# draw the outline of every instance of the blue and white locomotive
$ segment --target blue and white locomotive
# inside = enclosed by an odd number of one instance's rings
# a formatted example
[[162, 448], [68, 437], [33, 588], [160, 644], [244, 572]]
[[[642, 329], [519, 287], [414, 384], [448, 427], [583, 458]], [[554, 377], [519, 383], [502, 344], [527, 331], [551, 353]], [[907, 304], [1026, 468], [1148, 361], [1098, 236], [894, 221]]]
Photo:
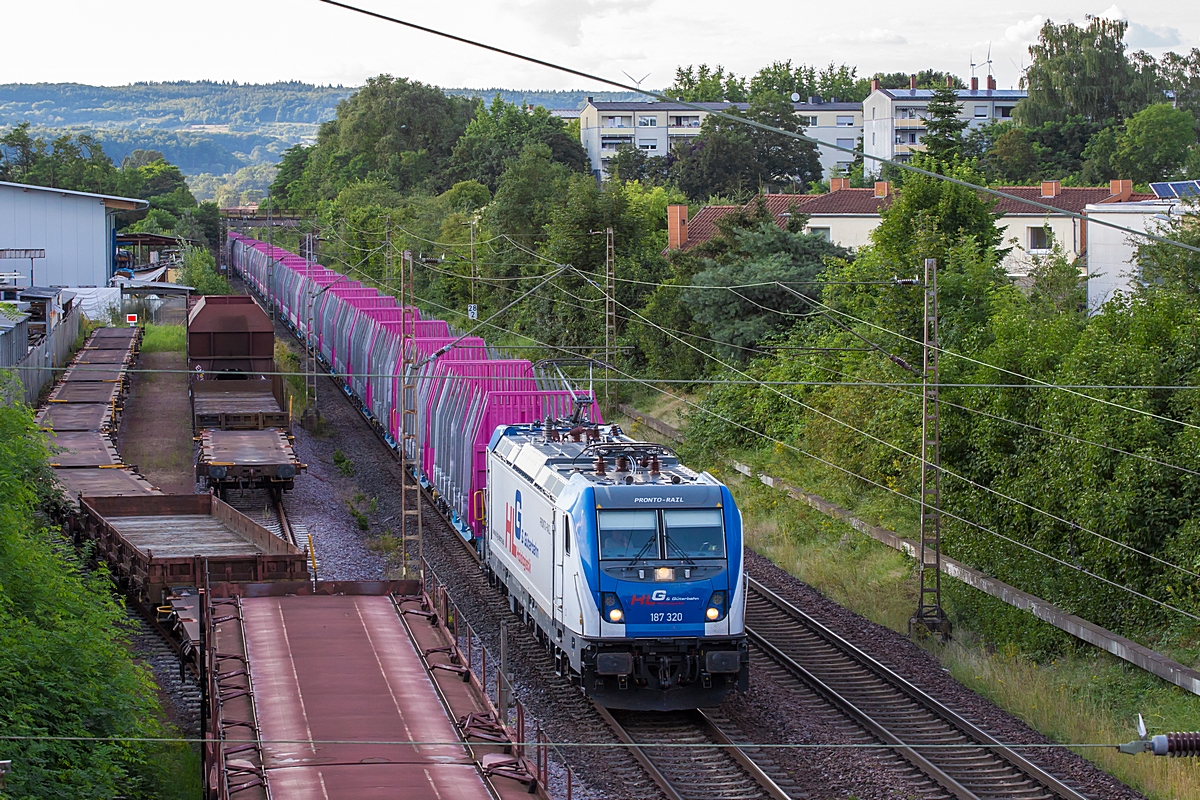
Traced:
[[686, 469], [668, 447], [629, 439], [615, 426], [550, 421], [499, 427], [493, 435], [487, 453], [487, 533], [482, 552], [488, 569], [507, 591], [514, 609], [535, 625], [562, 672], [573, 675], [587, 696], [609, 708], [671, 710], [717, 705], [732, 687], [747, 690], [748, 657], [744, 625], [745, 595], [741, 516], [728, 489], [710, 475]]

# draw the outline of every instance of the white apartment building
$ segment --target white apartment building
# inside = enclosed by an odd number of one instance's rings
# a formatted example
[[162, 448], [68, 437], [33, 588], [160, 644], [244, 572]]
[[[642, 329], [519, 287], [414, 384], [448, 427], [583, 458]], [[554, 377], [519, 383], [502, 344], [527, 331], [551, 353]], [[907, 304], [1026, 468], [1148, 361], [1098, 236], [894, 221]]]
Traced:
[[[924, 150], [921, 140], [925, 132], [924, 112], [933, 93], [932, 89], [916, 89], [916, 76], [912, 76], [909, 89], [882, 89], [878, 80], [872, 82], [872, 92], [863, 103], [863, 143], [864, 155], [900, 161], [907, 161], [913, 153]], [[971, 78], [971, 88], [958, 90], [960, 106], [959, 118], [968, 122], [968, 130], [1011, 118], [1013, 109], [1019, 101], [1028, 95], [1024, 90], [997, 90], [994, 77], [988, 75], [985, 89], [980, 89], [978, 78]], [[864, 168], [867, 176], [878, 176], [881, 169], [881, 163], [867, 156]]]
[[[662, 156], [668, 154], [676, 143], [697, 137], [705, 118], [714, 111], [723, 111], [735, 106], [744, 110], [749, 106], [745, 103], [697, 103], [703, 110], [672, 102], [596, 102], [589, 98], [580, 115], [581, 142], [588, 154], [593, 174], [599, 179], [607, 178], [607, 163], [623, 146], [638, 147], [649, 155]], [[835, 102], [813, 97], [806, 102], [793, 103], [794, 110], [805, 125], [805, 133], [821, 141], [852, 149], [863, 134], [863, 107], [858, 103]], [[823, 174], [828, 178], [833, 171], [847, 167], [852, 160], [852, 155], [827, 147], [818, 147]]]

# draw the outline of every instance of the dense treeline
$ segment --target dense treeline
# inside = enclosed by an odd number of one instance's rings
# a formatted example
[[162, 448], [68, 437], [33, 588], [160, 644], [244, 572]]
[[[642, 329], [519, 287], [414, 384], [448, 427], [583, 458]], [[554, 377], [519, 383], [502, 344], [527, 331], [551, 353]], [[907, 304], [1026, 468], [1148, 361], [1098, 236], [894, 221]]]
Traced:
[[29, 409], [20, 404], [21, 386], [11, 373], [0, 371], [0, 511], [0, 698], [0, 735], [5, 736], [4, 758], [13, 760], [3, 796], [14, 798], [163, 798], [176, 796], [169, 769], [179, 763], [180, 746], [130, 741], [129, 737], [160, 737], [176, 735], [163, 725], [154, 682], [146, 667], [135, 664], [129, 648], [129, 624], [104, 570], [90, 570], [61, 535], [49, 528], [44, 510], [57, 504], [46, 445]]
[[220, 233], [216, 203], [197, 203], [178, 167], [168, 162], [160, 151], [134, 150], [118, 166], [90, 134], [64, 134], [50, 141], [34, 136], [28, 123], [21, 123], [0, 137], [0, 180], [149, 200], [149, 210], [121, 213], [118, 217], [118, 225], [132, 231], [169, 234], [185, 238], [203, 246], [216, 246]]

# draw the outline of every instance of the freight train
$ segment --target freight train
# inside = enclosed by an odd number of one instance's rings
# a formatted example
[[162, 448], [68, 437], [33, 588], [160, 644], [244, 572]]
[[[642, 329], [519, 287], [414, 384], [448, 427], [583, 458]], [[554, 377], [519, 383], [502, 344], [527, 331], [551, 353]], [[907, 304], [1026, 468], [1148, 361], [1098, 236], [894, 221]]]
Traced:
[[732, 688], [748, 688], [748, 654], [744, 626], [745, 590], [741, 516], [727, 488], [709, 474], [690, 471], [667, 446], [630, 439], [618, 426], [604, 423], [593, 398], [545, 375], [528, 361], [508, 358], [476, 337], [462, 337], [443, 320], [428, 318], [363, 284], [268, 244], [230, 232], [229, 264], [300, 338], [316, 350], [324, 366], [394, 450], [405, 438], [402, 398], [406, 368], [415, 370], [417, 431], [409, 431], [421, 483], [508, 597], [512, 609], [528, 622], [557, 663], [594, 701], [609, 708], [670, 710], [717, 705]]

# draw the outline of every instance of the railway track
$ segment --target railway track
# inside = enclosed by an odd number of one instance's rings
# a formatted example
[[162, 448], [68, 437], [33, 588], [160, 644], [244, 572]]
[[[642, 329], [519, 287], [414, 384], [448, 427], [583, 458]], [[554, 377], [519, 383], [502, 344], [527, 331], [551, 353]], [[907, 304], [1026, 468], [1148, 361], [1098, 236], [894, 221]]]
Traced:
[[302, 548], [306, 548], [308, 544], [306, 535], [303, 541], [298, 541], [294, 527], [288, 518], [281, 499], [276, 497], [269, 489], [255, 488], [251, 489], [230, 489], [225, 492], [224, 501], [281, 539]]
[[902, 759], [918, 792], [924, 796], [951, 797], [960, 800], [1085, 800], [1085, 796], [1020, 755], [901, 677], [756, 580], [750, 578], [746, 615], [748, 636], [758, 654], [806, 686], [814, 694], [856, 724], [861, 732], [855, 739], [892, 745], [891, 759]]
[[720, 725], [719, 712], [702, 711], [650, 712], [611, 711], [597, 706], [597, 710], [626, 744], [643, 746], [630, 748], [630, 753], [644, 768], [669, 800], [786, 800], [801, 796], [789, 779], [760, 755], [753, 757], [727, 735]]

